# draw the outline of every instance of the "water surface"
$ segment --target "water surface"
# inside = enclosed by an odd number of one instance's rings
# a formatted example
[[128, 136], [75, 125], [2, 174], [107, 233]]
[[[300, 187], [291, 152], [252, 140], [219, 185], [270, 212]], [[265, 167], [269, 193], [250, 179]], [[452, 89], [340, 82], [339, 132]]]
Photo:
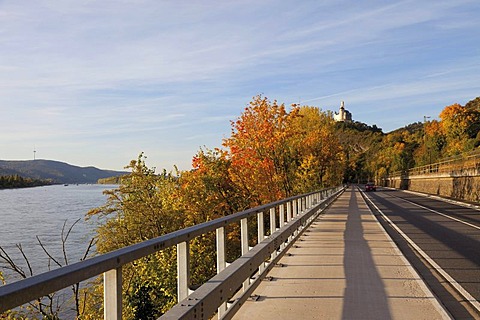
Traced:
[[[66, 231], [76, 220], [80, 219], [73, 229], [66, 243], [67, 257], [70, 263], [78, 262], [84, 254], [90, 240], [95, 234], [95, 221], [84, 221], [85, 214], [91, 209], [105, 204], [106, 200], [103, 190], [112, 189], [116, 186], [108, 185], [56, 185], [40, 187], [17, 189], [0, 190], [0, 245], [12, 255], [25, 270], [26, 265], [15, 244], [21, 244], [32, 265], [35, 274], [49, 270], [49, 259], [40, 246], [36, 238], [37, 235], [45, 246], [57, 260], [64, 264], [61, 235], [63, 225], [66, 221]], [[58, 267], [52, 263], [52, 269]], [[0, 261], [0, 265], [4, 262]]]

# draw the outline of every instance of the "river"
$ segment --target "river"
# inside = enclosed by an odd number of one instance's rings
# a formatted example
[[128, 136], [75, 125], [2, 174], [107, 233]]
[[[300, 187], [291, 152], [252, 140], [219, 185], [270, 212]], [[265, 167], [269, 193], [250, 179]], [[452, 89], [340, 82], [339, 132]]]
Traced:
[[[85, 215], [90, 209], [106, 204], [106, 197], [103, 193], [104, 190], [116, 188], [112, 185], [54, 185], [41, 187], [17, 189], [0, 190], [0, 246], [6, 250], [24, 270], [28, 270], [27, 266], [15, 244], [21, 244], [32, 266], [35, 275], [49, 270], [49, 260], [39, 244], [36, 237], [38, 236], [49, 252], [59, 261], [64, 264], [61, 235], [63, 225], [66, 221], [65, 234], [76, 219], [81, 219], [74, 227], [66, 243], [66, 250], [69, 263], [78, 262], [84, 254], [89, 242], [95, 233], [96, 219], [85, 221]], [[51, 264], [52, 269], [57, 268], [56, 264]], [[3, 270], [7, 275], [12, 276], [10, 272]], [[0, 268], [4, 262], [0, 259]]]

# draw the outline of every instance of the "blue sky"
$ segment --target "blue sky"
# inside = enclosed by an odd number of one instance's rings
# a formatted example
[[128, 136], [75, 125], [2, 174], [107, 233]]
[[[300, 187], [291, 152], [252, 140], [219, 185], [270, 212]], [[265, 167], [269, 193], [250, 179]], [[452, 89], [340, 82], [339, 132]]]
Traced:
[[0, 0], [0, 159], [32, 160], [35, 146], [37, 158], [58, 160], [81, 166], [94, 166], [107, 169], [121, 169], [143, 151], [147, 156], [147, 165], [170, 170], [175, 163], [181, 169], [189, 169], [192, 156], [202, 147], [219, 147], [223, 138], [230, 134], [230, 120], [235, 120], [254, 95], [261, 94], [285, 104], [298, 103], [320, 107], [324, 110], [337, 110], [342, 100], [354, 119], [383, 128], [386, 132], [423, 119], [424, 114], [436, 118], [444, 107], [453, 103], [464, 104], [480, 95], [480, 1], [327, 1], [116, 1]]

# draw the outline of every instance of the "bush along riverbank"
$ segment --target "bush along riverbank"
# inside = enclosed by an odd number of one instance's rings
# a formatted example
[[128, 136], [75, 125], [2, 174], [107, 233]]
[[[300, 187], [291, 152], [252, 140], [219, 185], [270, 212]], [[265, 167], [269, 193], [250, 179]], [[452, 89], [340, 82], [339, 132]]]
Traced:
[[24, 188], [42, 186], [47, 185], [51, 185], [53, 181], [49, 180], [46, 180], [27, 178], [22, 177], [18, 175], [11, 175], [7, 176], [0, 176], [0, 189], [5, 189]]

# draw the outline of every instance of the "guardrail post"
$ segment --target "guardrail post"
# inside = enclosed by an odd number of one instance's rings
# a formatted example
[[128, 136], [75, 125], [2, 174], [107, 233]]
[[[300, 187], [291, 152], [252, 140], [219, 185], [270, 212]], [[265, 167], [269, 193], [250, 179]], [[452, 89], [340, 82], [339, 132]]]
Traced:
[[[270, 208], [270, 235], [271, 235], [276, 232], [276, 208], [274, 207], [272, 208]], [[277, 255], [277, 251], [275, 247], [275, 250], [272, 252], [271, 257], [272, 261]]]
[[225, 243], [226, 236], [225, 227], [221, 227], [216, 229], [216, 238], [217, 260], [217, 274], [224, 270], [226, 266], [226, 241]]
[[290, 222], [292, 218], [292, 212], [291, 208], [292, 204], [291, 202], [287, 202], [286, 204], [287, 208], [287, 222]]
[[[262, 211], [257, 213], [257, 243], [259, 243], [264, 240], [265, 236], [264, 225], [264, 212]], [[259, 271], [258, 269], [259, 274], [263, 273], [263, 272], [265, 268], [265, 262], [264, 262], [259, 265]]]
[[[279, 206], [279, 227], [281, 228], [286, 224], [285, 219], [285, 205], [283, 204]], [[285, 242], [282, 242], [281, 247], [280, 245], [280, 250], [283, 251], [285, 247]]]
[[275, 215], [276, 208], [270, 208], [269, 213], [270, 211], [270, 234], [273, 234], [276, 230], [276, 213]]
[[248, 237], [248, 223], [247, 218], [243, 218], [240, 222], [241, 226], [241, 251], [242, 255], [246, 254], [249, 250]]
[[186, 242], [182, 242], [177, 245], [177, 288], [178, 302], [180, 302], [188, 297], [189, 293], [190, 272], [189, 263], [190, 258], [189, 249], [189, 245], [188, 241]]
[[[296, 218], [298, 215], [298, 202], [297, 200], [293, 200], [292, 202], [293, 206], [293, 218]], [[297, 230], [295, 230], [293, 234], [292, 238], [293, 240], [293, 237], [297, 235]]]
[[[313, 206], [313, 194], [312, 194], [307, 197], [308, 201], [308, 209], [311, 209]], [[312, 216], [314, 215], [310, 216], [308, 220], [309, 222], [312, 221], [314, 216]]]
[[284, 204], [283, 204], [279, 206], [279, 226], [280, 228], [284, 226], [286, 224], [285, 221], [285, 208]]
[[104, 320], [122, 320], [122, 269], [120, 266], [119, 268], [110, 270], [104, 273]]
[[[240, 222], [241, 228], [241, 251], [242, 255], [246, 254], [249, 250], [248, 235], [248, 222], [247, 218], [243, 218]], [[243, 291], [245, 292], [250, 284], [250, 278], [248, 277], [243, 283]]]
[[[294, 202], [288, 202], [286, 203], [287, 207], [287, 222], [289, 223], [292, 219], [292, 206]], [[293, 238], [293, 234], [291, 235], [290, 235], [288, 239], [289, 243]]]
[[[216, 229], [216, 239], [217, 261], [217, 274], [219, 273], [226, 268], [226, 234], [224, 226]], [[226, 302], [223, 302], [219, 307], [217, 310], [218, 315], [218, 319], [222, 319], [220, 318], [225, 314], [227, 307]]]
[[257, 238], [257, 243], [259, 243], [264, 240], [265, 236], [264, 227], [264, 213], [263, 211], [257, 213], [257, 234], [258, 240]]

